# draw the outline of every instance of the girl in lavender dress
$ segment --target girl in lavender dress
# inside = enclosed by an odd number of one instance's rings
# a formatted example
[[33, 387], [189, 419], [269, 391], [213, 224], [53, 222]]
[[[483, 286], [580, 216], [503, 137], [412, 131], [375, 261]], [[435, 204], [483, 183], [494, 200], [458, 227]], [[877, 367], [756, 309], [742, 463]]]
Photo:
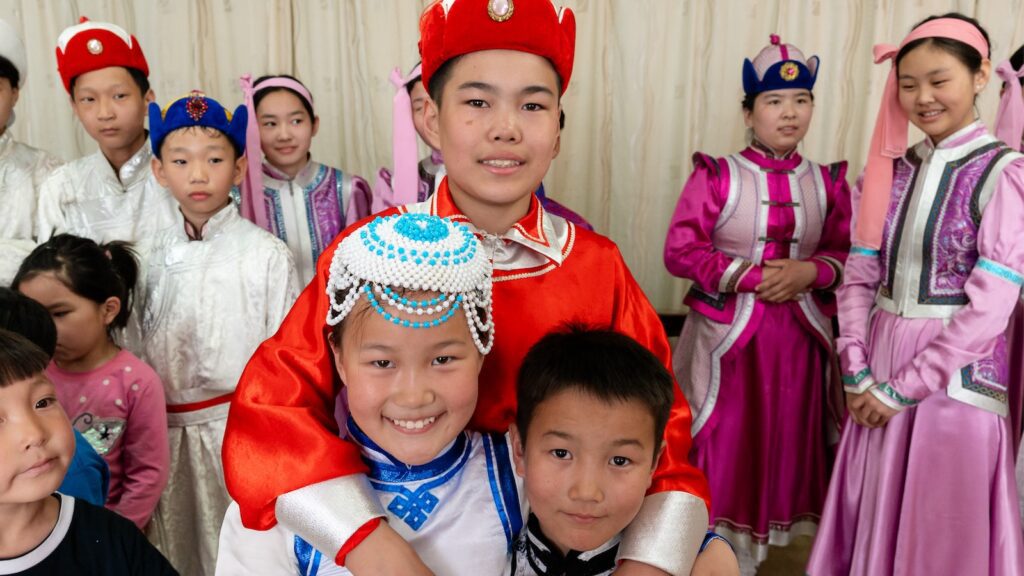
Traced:
[[[990, 79], [989, 39], [977, 22], [955, 13], [922, 21], [898, 46], [875, 46], [876, 61], [894, 60], [882, 102], [863, 181], [854, 192], [854, 241], [839, 299], [840, 336], [838, 344], [850, 415], [843, 432], [822, 520], [807, 571], [811, 575], [1020, 575], [1024, 567], [1024, 553], [1014, 478], [1013, 440], [1008, 418], [1008, 381], [1005, 330], [1024, 281], [1024, 235], [1019, 224], [1024, 215], [1024, 157], [993, 137], [975, 117], [974, 100]], [[907, 148], [907, 120], [927, 135], [921, 143]]]
[[301, 284], [305, 285], [314, 275], [316, 262], [322, 250], [347, 226], [370, 214], [373, 191], [363, 178], [311, 160], [310, 150], [312, 139], [318, 132], [319, 118], [314, 114], [313, 98], [307, 88], [295, 78], [285, 75], [260, 77], [254, 83], [248, 74], [240, 79], [249, 115], [247, 139], [248, 161], [246, 177], [242, 184], [240, 202], [243, 216], [283, 240], [292, 251]]
[[734, 542], [743, 572], [752, 575], [770, 545], [784, 546], [799, 534], [813, 534], [824, 501], [829, 470], [827, 393], [835, 306], [832, 291], [840, 282], [849, 243], [850, 204], [845, 162], [824, 166], [803, 158], [796, 149], [808, 129], [813, 110], [813, 87], [818, 69], [818, 57], [806, 59], [798, 49], [772, 36], [772, 43], [744, 65], [744, 118], [753, 135], [749, 148], [720, 159], [697, 153], [694, 158], [695, 168], [682, 193], [665, 242], [665, 263], [671, 273], [694, 281], [685, 302], [691, 309], [673, 359], [677, 378], [694, 411], [692, 459], [707, 475], [713, 496], [711, 518], [714, 529]]

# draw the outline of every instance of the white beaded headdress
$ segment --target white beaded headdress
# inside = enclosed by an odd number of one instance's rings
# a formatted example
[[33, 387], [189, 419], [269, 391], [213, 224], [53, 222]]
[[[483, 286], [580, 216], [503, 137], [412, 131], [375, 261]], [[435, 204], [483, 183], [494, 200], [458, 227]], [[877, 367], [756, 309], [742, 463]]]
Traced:
[[[412, 328], [425, 328], [439, 325], [450, 319], [458, 308], [462, 308], [475, 344], [482, 354], [487, 354], [493, 345], [494, 329], [492, 314], [491, 280], [492, 266], [473, 233], [465, 226], [437, 216], [421, 214], [402, 214], [376, 218], [341, 241], [333, 256], [327, 290], [331, 304], [326, 321], [331, 326], [338, 325], [350, 312], [363, 294], [373, 310], [395, 325]], [[398, 294], [395, 289], [438, 293], [436, 297], [417, 301]], [[403, 319], [389, 312], [389, 308], [423, 319], [418, 321]]]

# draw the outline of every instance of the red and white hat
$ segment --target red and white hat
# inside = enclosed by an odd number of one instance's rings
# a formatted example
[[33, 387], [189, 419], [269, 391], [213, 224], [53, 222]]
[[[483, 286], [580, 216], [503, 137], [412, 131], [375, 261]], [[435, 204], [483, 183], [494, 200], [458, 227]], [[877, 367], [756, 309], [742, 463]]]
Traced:
[[58, 37], [56, 52], [58, 69], [65, 88], [70, 93], [71, 80], [84, 73], [109, 67], [124, 67], [138, 70], [148, 77], [149, 71], [146, 59], [136, 38], [115, 24], [89, 21], [87, 17], [82, 17], [79, 24], [66, 28]]
[[455, 57], [478, 51], [501, 49], [532, 53], [546, 58], [552, 63], [562, 82], [562, 94], [566, 90], [572, 73], [576, 32], [574, 13], [568, 8], [556, 8], [551, 0], [438, 0], [426, 9], [421, 18], [419, 48], [422, 61], [422, 78], [425, 86], [429, 86], [430, 79], [442, 64]]

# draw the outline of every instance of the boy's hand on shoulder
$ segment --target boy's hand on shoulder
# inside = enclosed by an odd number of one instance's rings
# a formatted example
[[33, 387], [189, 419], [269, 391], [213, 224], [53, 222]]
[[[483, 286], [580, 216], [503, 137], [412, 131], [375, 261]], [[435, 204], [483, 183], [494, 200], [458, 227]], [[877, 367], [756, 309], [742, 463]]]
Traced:
[[721, 540], [712, 540], [698, 556], [691, 572], [691, 576], [739, 576], [740, 572], [737, 559], [731, 547], [725, 542]]
[[410, 544], [384, 522], [381, 522], [379, 526], [346, 556], [346, 567], [356, 576], [434, 576], [428, 567], [424, 564]]

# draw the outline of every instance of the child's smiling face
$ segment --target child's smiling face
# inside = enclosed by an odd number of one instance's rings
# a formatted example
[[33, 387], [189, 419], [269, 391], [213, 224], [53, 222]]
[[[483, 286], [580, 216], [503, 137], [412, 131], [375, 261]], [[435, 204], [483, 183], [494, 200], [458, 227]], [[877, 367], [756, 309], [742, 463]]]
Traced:
[[[396, 325], [371, 309], [361, 295], [360, 300], [345, 320], [339, 344], [332, 342], [338, 373], [347, 390], [348, 406], [353, 420], [365, 434], [387, 452], [405, 464], [418, 465], [430, 462], [466, 427], [475, 409], [478, 395], [478, 377], [483, 359], [473, 340], [463, 311], [459, 310], [445, 322], [429, 328], [409, 328]], [[389, 309], [390, 313], [413, 322], [427, 318]], [[406, 297], [421, 301], [437, 295], [432, 293], [405, 293]]]
[[464, 55], [454, 62], [442, 92], [440, 108], [430, 100], [425, 111], [426, 132], [437, 142], [444, 157], [450, 190], [457, 204], [465, 211], [468, 205], [516, 212], [525, 216], [533, 192], [537, 189], [559, 149], [559, 80], [553, 67], [547, 59], [530, 53], [507, 50], [485, 50]]

